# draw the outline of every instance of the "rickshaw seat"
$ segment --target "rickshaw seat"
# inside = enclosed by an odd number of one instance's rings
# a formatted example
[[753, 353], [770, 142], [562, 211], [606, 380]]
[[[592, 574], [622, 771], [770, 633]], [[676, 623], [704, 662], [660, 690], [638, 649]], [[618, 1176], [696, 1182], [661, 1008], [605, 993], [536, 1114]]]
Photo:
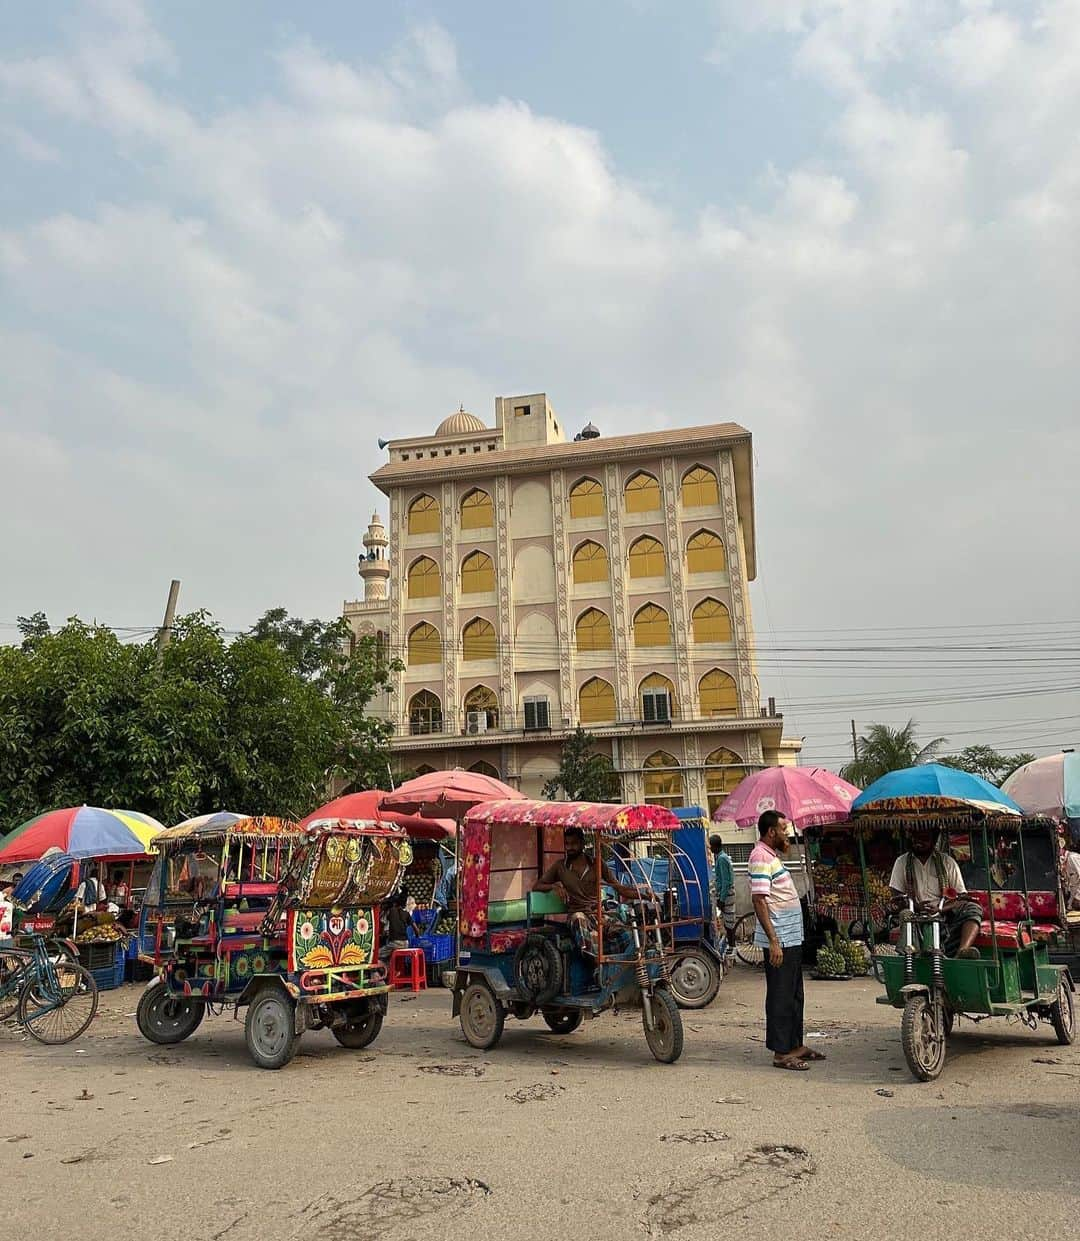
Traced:
[[981, 906], [985, 917], [989, 918], [992, 899], [994, 918], [1017, 921], [1030, 917], [1043, 919], [1056, 918], [1059, 913], [1057, 892], [1050, 890], [1030, 890], [1025, 898], [1023, 891], [995, 891], [991, 894], [984, 890], [969, 890], [967, 896]]
[[243, 911], [235, 910], [225, 911], [223, 918], [222, 930], [228, 932], [241, 933], [245, 932], [252, 933], [259, 931], [266, 916], [266, 910]]
[[[1029, 945], [1033, 940], [1026, 927], [1022, 927], [1015, 921], [996, 921], [995, 926], [998, 947], [1016, 949]], [[992, 949], [995, 942], [988, 922], [983, 924], [974, 942], [974, 946], [981, 948]], [[900, 942], [901, 929], [897, 927], [890, 932], [889, 939], [891, 943], [896, 944]]]
[[528, 931], [524, 929], [511, 929], [491, 932], [490, 939], [491, 951], [497, 953], [515, 952], [525, 941], [528, 935]]
[[256, 898], [272, 898], [278, 895], [280, 885], [275, 882], [245, 882], [227, 882], [223, 889], [223, 896], [225, 900], [236, 900]]

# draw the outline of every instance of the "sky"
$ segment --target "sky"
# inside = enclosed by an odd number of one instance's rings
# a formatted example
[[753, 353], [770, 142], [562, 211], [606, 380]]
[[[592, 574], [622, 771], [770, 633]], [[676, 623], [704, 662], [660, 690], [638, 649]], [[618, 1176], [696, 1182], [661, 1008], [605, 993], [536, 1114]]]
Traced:
[[43, 609], [55, 624], [72, 613], [139, 633], [158, 624], [171, 577], [182, 579], [181, 610], [208, 608], [227, 628], [243, 629], [270, 606], [329, 618], [361, 590], [354, 564], [371, 509], [386, 506], [366, 479], [385, 459], [377, 438], [428, 433], [460, 403], [491, 424], [494, 396], [546, 391], [566, 426], [626, 432], [735, 420], [754, 433], [759, 577], [752, 590], [763, 698], [773, 695], [810, 760], [837, 767], [850, 753], [850, 723], [918, 721], [920, 736], [1049, 753], [1080, 737], [1080, 578], [1076, 520], [1080, 291], [1080, 0], [686, 0], [597, 0], [521, 6], [477, 0], [397, 4], [100, 0], [0, 8], [0, 639], [16, 637], [15, 617]]

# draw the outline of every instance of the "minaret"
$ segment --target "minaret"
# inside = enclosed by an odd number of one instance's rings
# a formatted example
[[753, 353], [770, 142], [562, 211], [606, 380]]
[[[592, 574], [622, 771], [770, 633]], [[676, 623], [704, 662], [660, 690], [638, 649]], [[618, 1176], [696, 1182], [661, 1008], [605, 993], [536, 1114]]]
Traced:
[[390, 574], [390, 567], [387, 554], [388, 540], [386, 531], [377, 512], [372, 517], [363, 541], [365, 551], [359, 557], [359, 573], [364, 582], [364, 602], [387, 599], [387, 585]]

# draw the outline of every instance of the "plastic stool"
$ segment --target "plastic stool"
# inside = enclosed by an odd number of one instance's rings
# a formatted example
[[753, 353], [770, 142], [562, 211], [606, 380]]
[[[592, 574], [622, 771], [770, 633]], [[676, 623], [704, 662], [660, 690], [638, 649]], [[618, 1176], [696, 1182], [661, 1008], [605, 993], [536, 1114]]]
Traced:
[[427, 974], [424, 950], [419, 948], [393, 949], [390, 959], [390, 984], [394, 990], [411, 989], [414, 993], [427, 989]]

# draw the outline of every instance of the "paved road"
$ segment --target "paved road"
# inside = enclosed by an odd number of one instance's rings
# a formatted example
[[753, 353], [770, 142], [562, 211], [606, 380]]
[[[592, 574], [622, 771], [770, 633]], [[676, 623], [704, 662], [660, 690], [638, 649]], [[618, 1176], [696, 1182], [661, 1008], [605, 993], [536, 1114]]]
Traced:
[[0, 1030], [3, 1114], [0, 1124], [0, 1182], [9, 1237], [262, 1241], [327, 1237], [337, 1241], [481, 1238], [717, 1238], [1063, 1237], [1075, 1232], [1080, 1214], [1080, 1047], [1058, 1048], [1048, 1027], [1037, 1035], [1000, 1023], [960, 1027], [939, 1083], [915, 1085], [902, 1064], [896, 1013], [874, 1005], [874, 983], [807, 983], [809, 1027], [829, 1061], [802, 1075], [772, 1071], [761, 1042], [762, 978], [738, 969], [706, 1012], [686, 1014], [686, 1052], [677, 1067], [657, 1066], [646, 1049], [637, 1012], [601, 1018], [568, 1037], [552, 1036], [539, 1022], [513, 1023], [496, 1051], [476, 1054], [461, 1038], [444, 992], [395, 999], [379, 1042], [365, 1052], [342, 1051], [325, 1031], [306, 1035], [294, 1064], [275, 1074], [254, 1069], [247, 1058], [240, 1027], [225, 1016], [211, 1021], [180, 1048], [153, 1048], [134, 1030], [135, 987], [108, 993], [90, 1035], [67, 1048], [40, 1048], [10, 1027]]

